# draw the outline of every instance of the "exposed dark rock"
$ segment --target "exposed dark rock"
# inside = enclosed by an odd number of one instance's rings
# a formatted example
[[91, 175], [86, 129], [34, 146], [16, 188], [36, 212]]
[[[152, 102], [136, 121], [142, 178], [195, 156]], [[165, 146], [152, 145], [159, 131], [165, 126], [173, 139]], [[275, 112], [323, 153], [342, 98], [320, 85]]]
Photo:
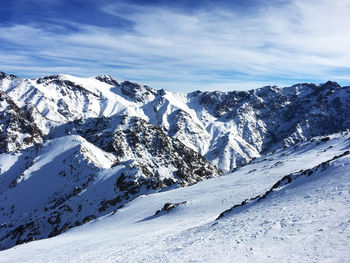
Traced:
[[88, 215], [90, 216], [86, 216], [83, 220], [83, 223], [86, 223], [97, 218], [95, 215]]
[[159, 215], [157, 214], [164, 212], [168, 212], [173, 209], [180, 205], [184, 204], [187, 202], [185, 201], [181, 202], [175, 203], [165, 203], [162, 209], [161, 210], [157, 210], [155, 214], [155, 215]]
[[249, 199], [247, 199], [238, 204], [235, 205], [221, 213], [216, 219], [217, 220], [218, 220], [235, 211], [235, 209], [239, 208], [244, 208], [249, 205], [253, 205], [253, 204], [261, 201], [266, 198], [273, 192], [284, 186], [293, 182], [297, 179], [302, 176], [310, 176], [319, 170], [323, 170], [327, 168], [329, 166], [330, 162], [337, 159], [345, 156], [350, 154], [350, 151], [345, 151], [344, 153], [338, 156], [335, 156], [331, 159], [320, 164], [313, 168], [305, 170], [302, 170], [296, 173], [292, 173], [288, 175], [285, 176], [276, 182], [269, 190], [262, 194]]
[[328, 137], [324, 137], [320, 140], [323, 142], [329, 141], [331, 139]]
[[[135, 194], [139, 192], [141, 185], [148, 185], [152, 188], [160, 188], [169, 186], [177, 182], [181, 185], [188, 185], [206, 179], [218, 176], [220, 172], [202, 156], [193, 150], [187, 147], [177, 139], [172, 138], [165, 133], [162, 129], [136, 117], [120, 116], [115, 117], [103, 118], [93, 118], [85, 120], [77, 121], [64, 125], [53, 131], [52, 135], [66, 133], [82, 135], [87, 140], [105, 151], [113, 153], [117, 158], [116, 163], [122, 163], [131, 160], [135, 161], [135, 165], [141, 172], [140, 177], [132, 179], [125, 174], [119, 177], [117, 185], [120, 190]], [[165, 177], [161, 178], [159, 172], [161, 167], [173, 170], [174, 178]], [[99, 136], [102, 132], [105, 136]], [[121, 129], [126, 126], [128, 129]]]
[[135, 101], [140, 102], [146, 102], [148, 98], [149, 99], [151, 95], [155, 95], [157, 94], [155, 89], [153, 89], [147, 86], [142, 86], [136, 83], [133, 83], [129, 81], [123, 81], [121, 85], [121, 89], [122, 93]]
[[117, 203], [118, 203], [122, 202], [122, 198], [119, 196], [116, 197], [116, 198], [108, 200], [105, 200], [101, 201], [100, 205], [102, 206], [98, 209], [99, 212], [103, 212], [107, 210], [107, 208], [111, 207], [115, 207]]
[[[125, 115], [108, 117], [103, 117], [107, 99], [103, 93], [68, 80], [62, 75], [53, 75], [34, 80], [25, 80], [0, 72], [0, 84], [13, 80], [9, 86], [4, 88], [9, 94], [22, 83], [28, 89], [15, 100], [4, 92], [0, 91], [0, 153], [22, 150], [23, 158], [19, 160], [13, 177], [5, 182], [13, 191], [25, 177], [25, 171], [32, 166], [43, 140], [56, 138], [69, 134], [81, 136], [99, 148], [116, 156], [112, 167], [117, 174], [111, 174], [105, 190], [101, 195], [91, 185], [97, 184], [95, 176], [102, 168], [94, 165], [93, 153], [79, 160], [76, 152], [63, 161], [62, 167], [53, 173], [67, 184], [49, 197], [44, 205], [27, 214], [19, 215], [17, 207], [10, 205], [0, 207], [0, 216], [6, 216], [6, 222], [0, 225], [0, 241], [3, 249], [17, 244], [59, 234], [74, 226], [80, 225], [98, 217], [112, 212], [139, 195], [173, 187], [190, 185], [202, 180], [218, 176], [221, 172], [207, 160], [222, 166], [220, 160], [231, 160], [228, 171], [245, 164], [260, 154], [291, 145], [315, 136], [323, 136], [350, 128], [350, 87], [340, 87], [336, 82], [328, 82], [322, 85], [300, 84], [284, 89], [272, 86], [250, 91], [218, 92], [194, 92], [187, 95], [189, 110], [179, 108], [168, 98], [166, 90], [154, 90], [149, 87], [126, 81], [121, 83], [109, 76], [102, 75], [95, 78], [100, 81], [114, 86], [111, 91], [138, 106], [141, 112], [144, 107], [150, 112], [149, 121]], [[273, 192], [290, 183], [298, 176], [312, 176], [316, 170], [310, 169], [285, 176], [263, 194], [243, 201], [232, 208], [243, 207], [264, 200]], [[207, 130], [221, 122], [227, 127], [227, 132], [219, 132], [215, 131], [208, 135]], [[168, 203], [155, 214], [168, 211], [183, 203]], [[41, 87], [56, 90], [57, 98], [51, 97], [40, 91]], [[199, 118], [201, 110], [206, 110], [205, 114], [216, 119], [211, 123]], [[205, 157], [198, 153], [202, 141], [210, 144], [208, 152], [201, 151]], [[50, 123], [48, 112], [37, 108], [54, 109], [50, 113], [54, 115]], [[43, 131], [53, 126], [57, 127], [45, 137]], [[83, 197], [85, 190], [92, 191], [96, 196]], [[89, 106], [95, 103], [101, 107], [101, 111], [94, 112], [94, 108]], [[327, 169], [329, 162], [324, 162], [316, 169]], [[328, 141], [330, 137], [324, 137], [315, 143], [322, 143]], [[82, 167], [87, 168], [88, 172], [81, 172]], [[83, 105], [78, 111], [76, 105]], [[192, 112], [198, 115], [196, 121]], [[87, 116], [101, 116], [94, 118], [87, 118]], [[188, 148], [183, 142], [190, 144]], [[276, 167], [282, 163], [276, 162]], [[227, 153], [233, 154], [227, 157]]]
[[0, 153], [5, 152], [10, 152], [15, 151], [33, 146], [42, 143], [43, 139], [40, 129], [33, 123], [28, 119], [24, 111], [16, 105], [14, 101], [5, 93], [2, 91], [0, 91], [0, 103], [4, 106], [0, 107]]
[[96, 79], [102, 82], [106, 83], [110, 85], [116, 86], [120, 86], [120, 85], [119, 81], [118, 81], [112, 77], [107, 75], [99, 75], [101, 76], [97, 76]]
[[0, 80], [5, 79], [3, 78], [8, 78], [13, 79], [18, 78], [18, 77], [12, 74], [7, 74], [3, 72], [0, 71]]

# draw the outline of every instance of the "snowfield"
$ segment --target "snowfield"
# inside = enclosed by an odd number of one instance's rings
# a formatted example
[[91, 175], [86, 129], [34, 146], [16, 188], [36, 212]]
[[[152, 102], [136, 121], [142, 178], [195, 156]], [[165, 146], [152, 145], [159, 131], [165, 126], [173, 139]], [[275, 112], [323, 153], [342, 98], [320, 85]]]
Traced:
[[330, 81], [320, 84], [302, 83], [289, 87], [268, 86], [249, 91], [176, 93], [164, 89], [158, 90], [128, 81], [120, 81], [106, 75], [89, 78], [81, 78], [65, 74], [47, 76], [35, 79], [26, 79], [0, 72], [0, 262], [285, 262], [350, 262], [350, 118], [350, 86], [341, 87], [338, 83]]
[[348, 131], [327, 137], [318, 137], [260, 157], [228, 174], [200, 182], [192, 186], [140, 196], [115, 212], [68, 231], [58, 236], [21, 245], [0, 252], [0, 262], [350, 262], [350, 245], [350, 137]]

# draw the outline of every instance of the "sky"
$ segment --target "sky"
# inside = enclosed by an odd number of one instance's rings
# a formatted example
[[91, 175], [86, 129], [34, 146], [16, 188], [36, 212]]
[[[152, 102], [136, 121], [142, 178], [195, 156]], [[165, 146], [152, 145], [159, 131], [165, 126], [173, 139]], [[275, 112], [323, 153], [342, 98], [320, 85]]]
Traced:
[[0, 5], [0, 71], [23, 77], [33, 78], [51, 74], [66, 73], [83, 77], [96, 76], [102, 74], [110, 75], [119, 80], [130, 80], [159, 89], [163, 88], [175, 91], [187, 92], [195, 90], [245, 90], [270, 85], [286, 86], [304, 82], [322, 83], [328, 80], [336, 81], [342, 85], [350, 85], [350, 0], [230, 0], [178, 1], [102, 0], [1, 0], [6, 3]]

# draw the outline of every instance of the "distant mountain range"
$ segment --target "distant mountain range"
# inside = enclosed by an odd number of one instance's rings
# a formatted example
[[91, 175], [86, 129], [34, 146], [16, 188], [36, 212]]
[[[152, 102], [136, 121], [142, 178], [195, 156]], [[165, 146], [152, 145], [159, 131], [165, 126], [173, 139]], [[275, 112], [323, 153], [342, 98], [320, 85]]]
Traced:
[[200, 181], [218, 176], [242, 166], [267, 153], [305, 141], [317, 136], [322, 136], [350, 129], [350, 87], [342, 87], [331, 81], [318, 85], [305, 83], [283, 88], [271, 86], [249, 91], [176, 93], [163, 89], [159, 90], [127, 81], [120, 82], [112, 77], [104, 75], [93, 78], [79, 78], [65, 74], [48, 76], [36, 79], [23, 79], [0, 71], [0, 248], [5, 249], [24, 242], [54, 236], [66, 230], [115, 211], [139, 195], [193, 184]]

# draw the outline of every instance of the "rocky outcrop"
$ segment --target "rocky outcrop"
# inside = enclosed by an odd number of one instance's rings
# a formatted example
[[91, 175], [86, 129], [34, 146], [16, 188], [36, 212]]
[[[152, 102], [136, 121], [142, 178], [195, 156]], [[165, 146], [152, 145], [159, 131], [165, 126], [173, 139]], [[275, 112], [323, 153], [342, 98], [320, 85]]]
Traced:
[[110, 76], [102, 75], [95, 78], [79, 78], [67, 75], [54, 75], [32, 80], [19, 78], [2, 73], [0, 90], [5, 91], [21, 109], [26, 105], [34, 105], [44, 117], [55, 124], [37, 125], [48, 127], [74, 120], [90, 118], [110, 117], [114, 115], [127, 115], [140, 118], [160, 128], [169, 136], [179, 140], [188, 147], [199, 153], [221, 170], [229, 171], [262, 154], [280, 147], [287, 146], [312, 137], [336, 132], [350, 128], [350, 122], [347, 117], [350, 112], [350, 94], [349, 87], [341, 87], [336, 83], [331, 81], [318, 85], [305, 83], [283, 88], [275, 86], [269, 86], [254, 90], [246, 91], [218, 92], [204, 92], [198, 91], [187, 94], [174, 93], [163, 89], [158, 91], [146, 86], [128, 81], [120, 82]]
[[272, 195], [274, 192], [279, 191], [287, 185], [294, 183], [298, 179], [302, 177], [308, 177], [316, 174], [319, 172], [327, 169], [332, 161], [341, 158], [350, 154], [350, 151], [346, 151], [341, 154], [333, 157], [333, 158], [318, 165], [313, 168], [299, 171], [299, 172], [292, 173], [284, 176], [279, 180], [268, 190], [264, 193], [256, 196], [249, 199], [246, 199], [239, 204], [236, 204], [230, 208], [222, 212], [215, 220], [219, 220], [231, 215], [232, 215], [257, 203]]
[[120, 86], [120, 82], [112, 77], [113, 76], [104, 75], [100, 75], [96, 77], [96, 79], [107, 84], [115, 86]]
[[199, 181], [220, 175], [220, 171], [197, 152], [187, 147], [180, 141], [169, 136], [160, 128], [151, 124], [140, 118], [123, 115], [106, 118], [93, 118], [85, 120], [78, 120], [59, 127], [52, 131], [51, 137], [58, 137], [67, 134], [78, 134], [96, 146], [115, 155], [118, 163], [128, 163], [132, 162], [143, 170], [143, 174], [148, 178], [153, 178], [153, 186], [156, 185], [156, 188], [167, 187], [177, 183], [182, 186], [192, 184]]
[[165, 203], [162, 209], [156, 211], [155, 215], [158, 215], [162, 213], [166, 213], [174, 209], [180, 205], [184, 204], [187, 202], [185, 201], [181, 202], [175, 203]]
[[121, 84], [120, 88], [123, 95], [127, 96], [136, 102], [147, 102], [151, 99], [155, 97], [153, 96], [156, 95], [157, 91], [147, 86], [142, 86], [136, 83], [134, 83], [129, 81], [125, 81]]
[[42, 134], [38, 127], [32, 122], [28, 119], [24, 111], [16, 105], [14, 101], [4, 92], [0, 91], [0, 153], [16, 151], [30, 147], [43, 142]]
[[[60, 234], [68, 229], [85, 223], [114, 211], [140, 194], [156, 190], [156, 185], [148, 184], [153, 187], [147, 188], [147, 177], [141, 167], [130, 164], [123, 164], [117, 165], [114, 155], [106, 153], [89, 143], [80, 136], [67, 136], [61, 138], [47, 141], [41, 146], [33, 147], [22, 151], [14, 169], [2, 171], [1, 177], [0, 212], [1, 223], [0, 228], [0, 249], [5, 249], [15, 245]], [[144, 182], [140, 180], [135, 182], [134, 178], [144, 178]]]
[[[350, 128], [350, 87], [340, 87], [336, 82], [328, 82], [320, 85], [300, 84], [285, 88], [270, 86], [255, 90], [226, 92], [197, 92], [182, 94], [152, 88], [127, 81], [121, 83], [110, 76], [102, 75], [95, 78], [84, 79], [66, 75], [53, 75], [37, 79], [23, 79], [0, 72], [0, 151], [2, 160], [0, 174], [0, 215], [3, 220], [0, 226], [0, 248], [7, 248], [24, 242], [56, 235], [71, 228], [112, 212], [139, 195], [192, 184], [221, 174], [221, 170], [230, 171], [267, 152], [316, 136], [329, 134]], [[161, 212], [168, 211], [179, 204], [166, 204]]]

